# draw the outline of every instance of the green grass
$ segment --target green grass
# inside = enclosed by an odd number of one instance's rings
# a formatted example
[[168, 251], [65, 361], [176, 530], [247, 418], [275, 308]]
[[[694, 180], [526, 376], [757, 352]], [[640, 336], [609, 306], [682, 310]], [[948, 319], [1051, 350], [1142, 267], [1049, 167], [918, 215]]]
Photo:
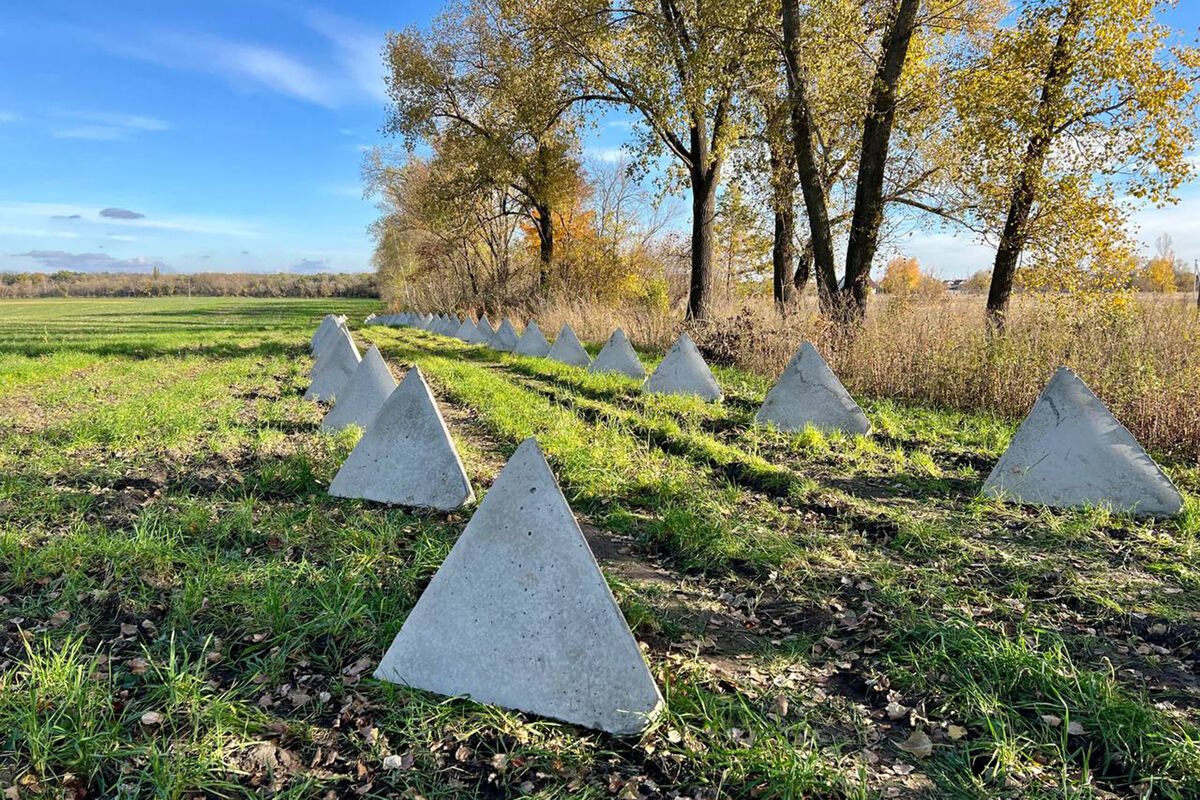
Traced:
[[[419, 363], [434, 387], [480, 495], [521, 439], [536, 435], [577, 515], [603, 544], [599, 560], [668, 700], [668, 713], [640, 740], [620, 740], [554, 722], [375, 682], [369, 673], [472, 513], [419, 513], [327, 497], [324, 489], [358, 434], [320, 435], [320, 407], [303, 401], [310, 334], [323, 312], [343, 311], [355, 322], [377, 306], [369, 301], [174, 299], [4, 302], [0, 307], [0, 784], [24, 796], [229, 797], [421, 796], [426, 797], [1193, 797], [1200, 794], [1200, 697], [1196, 650], [1200, 629], [1200, 469], [1180, 462], [1163, 465], [1188, 494], [1187, 511], [1174, 521], [1132, 520], [1097, 509], [1063, 513], [1004, 505], [975, 495], [1017, 421], [883, 401], [863, 403], [876, 435], [780, 434], [751, 424], [770, 381], [732, 370], [717, 371], [728, 397], [720, 404], [641, 396], [633, 381], [501, 354], [413, 330], [356, 329], [360, 344], [374, 340], [397, 371]], [[922, 759], [898, 747], [917, 730], [929, 735], [933, 754]]]

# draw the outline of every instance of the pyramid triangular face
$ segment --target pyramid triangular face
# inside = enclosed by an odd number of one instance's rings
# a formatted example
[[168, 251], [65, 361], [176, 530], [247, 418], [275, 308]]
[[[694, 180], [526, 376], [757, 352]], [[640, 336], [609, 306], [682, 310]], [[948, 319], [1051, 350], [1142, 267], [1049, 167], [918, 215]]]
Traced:
[[333, 314], [324, 316], [310, 340], [310, 346], [312, 350], [316, 349], [319, 340], [332, 328], [338, 326]]
[[461, 322], [454, 334], [455, 337], [465, 342], [469, 340], [476, 328], [474, 323], [469, 317]]
[[661, 695], [572, 513], [534, 439], [528, 439], [514, 453], [404, 623], [374, 674], [377, 678], [446, 695], [467, 695], [478, 701], [550, 717], [620, 735], [637, 734], [647, 727], [662, 707]]
[[513, 350], [514, 354], [535, 357], [545, 357], [551, 349], [550, 343], [546, 340], [536, 322], [531, 320]]
[[495, 332], [485, 314], [480, 319], [476, 325], [476, 330], [467, 341], [470, 344], [481, 344], [486, 345], [490, 343], [491, 338]]
[[617, 328], [610, 337], [589, 368], [589, 372], [596, 373], [619, 373], [635, 379], [641, 379], [645, 377], [645, 370], [631, 344], [621, 328]]
[[372, 345], [344, 387], [337, 394], [334, 407], [323, 418], [320, 428], [336, 432], [352, 424], [367, 429], [396, 386], [395, 379], [381, 355], [376, 345]]
[[505, 318], [490, 340], [490, 346], [496, 350], [506, 352], [512, 352], [518, 343], [519, 337], [514, 327], [509, 319]]
[[329, 315], [323, 321], [314, 335], [312, 341], [311, 350], [315, 356], [328, 346], [328, 344], [336, 339], [335, 334], [340, 330], [345, 330], [344, 323], [340, 322], [335, 316]]
[[1178, 490], [1127, 429], [1116, 420], [1105, 406], [1072, 371], [1064, 367], [1054, 374], [984, 484], [983, 493], [1026, 503], [1062, 507], [1105, 505], [1117, 510], [1156, 516], [1171, 516], [1181, 511], [1183, 500]]
[[460, 507], [474, 498], [467, 475], [432, 394], [417, 367], [413, 367], [387, 399], [357, 445], [341, 467], [329, 487], [329, 494], [340, 497], [358, 498], [405, 506], [448, 510]]
[[664, 357], [652, 375], [643, 386], [643, 391], [648, 393], [694, 395], [710, 401], [720, 399], [723, 395], [719, 386], [695, 345], [687, 333], [682, 333]]
[[318, 356], [311, 375], [312, 379], [311, 384], [303, 397], [308, 400], [332, 400], [348, 381], [360, 363], [361, 358], [351, 336], [344, 328], [340, 328], [338, 334], [332, 336], [332, 340]]
[[842, 385], [818, 351], [809, 342], [804, 342], [781, 374], [777, 384], [770, 390], [756, 417], [758, 424], [772, 425], [785, 432], [800, 432], [809, 424], [823, 432], [841, 431], [853, 435], [868, 435], [872, 427], [864, 413]]
[[547, 358], [566, 364], [586, 368], [591, 364], [591, 358], [581, 344], [569, 324], [564, 324], [561, 329], [553, 345], [547, 353]]

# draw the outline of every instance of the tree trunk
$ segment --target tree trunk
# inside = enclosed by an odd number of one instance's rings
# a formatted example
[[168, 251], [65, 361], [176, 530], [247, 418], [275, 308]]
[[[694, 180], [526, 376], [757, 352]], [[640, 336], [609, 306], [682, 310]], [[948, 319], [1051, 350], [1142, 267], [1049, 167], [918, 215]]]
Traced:
[[714, 227], [716, 208], [716, 196], [721, 163], [717, 160], [708, 166], [707, 147], [703, 133], [693, 129], [692, 140], [693, 163], [690, 171], [692, 200], [691, 271], [686, 318], [690, 320], [703, 320], [708, 318], [711, 294]]
[[1014, 279], [1020, 256], [1028, 239], [1028, 221], [1037, 196], [1037, 184], [1040, 180], [1045, 159], [1053, 142], [1062, 95], [1070, 79], [1072, 50], [1083, 19], [1085, 0], [1071, 0], [1051, 53], [1042, 87], [1037, 114], [1037, 125], [1028, 143], [1021, 169], [1014, 182], [1008, 213], [997, 251], [987, 301], [988, 330], [1003, 331]]
[[797, 259], [793, 282], [795, 292], [799, 293], [803, 291], [809, 279], [812, 263], [812, 252], [811, 241], [808, 241], [801, 250]]
[[773, 296], [776, 304], [780, 309], [792, 298], [792, 265], [795, 260], [795, 248], [794, 241], [795, 219], [794, 212], [790, 210], [774, 211], [774, 234], [772, 252], [773, 274]]
[[883, 219], [883, 188], [891, 134], [894, 125], [897, 89], [917, 22], [921, 0], [900, 0], [900, 5], [884, 38], [882, 55], [872, 86], [871, 108], [864, 121], [856, 194], [846, 259], [844, 287], [842, 291], [839, 311], [845, 321], [859, 322], [864, 316], [870, 270], [877, 247], [879, 230]]
[[538, 293], [544, 295], [548, 287], [551, 268], [554, 258], [554, 229], [552, 213], [549, 205], [544, 203], [534, 206], [537, 213], [537, 228], [539, 239], [539, 266]]
[[814, 262], [820, 307], [824, 314], [833, 310], [837, 292], [837, 282], [833, 248], [833, 237], [828, 213], [827, 202], [816, 150], [816, 141], [805, 81], [799, 65], [799, 41], [802, 34], [798, 0], [782, 0], [781, 4], [785, 62], [791, 112], [792, 136], [796, 157], [797, 173], [809, 221], [811, 249]]

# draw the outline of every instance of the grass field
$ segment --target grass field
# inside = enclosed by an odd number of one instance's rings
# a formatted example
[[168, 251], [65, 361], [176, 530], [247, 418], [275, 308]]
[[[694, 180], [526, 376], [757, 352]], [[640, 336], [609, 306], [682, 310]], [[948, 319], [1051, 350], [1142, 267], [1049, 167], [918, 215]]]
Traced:
[[[1152, 523], [1094, 510], [1063, 514], [980, 501], [975, 494], [1018, 420], [863, 400], [877, 433], [870, 439], [770, 433], [750, 426], [769, 382], [738, 371], [717, 371], [728, 397], [719, 405], [639, 395], [633, 381], [497, 353], [419, 331], [356, 327], [370, 301], [161, 300], [0, 302], [0, 789], [16, 797], [390, 797], [1195, 797], [1200, 795], [1200, 551], [1200, 469], [1164, 458], [1164, 467], [1189, 498], [1180, 518]], [[560, 724], [375, 682], [370, 672], [472, 512], [422, 514], [328, 497], [324, 489], [357, 437], [319, 434], [320, 407], [304, 401], [310, 333], [326, 311], [347, 312], [359, 343], [377, 342], [397, 374], [419, 363], [434, 387], [479, 495], [523, 438], [536, 434], [664, 691], [669, 712], [642, 740], [619, 740]]]

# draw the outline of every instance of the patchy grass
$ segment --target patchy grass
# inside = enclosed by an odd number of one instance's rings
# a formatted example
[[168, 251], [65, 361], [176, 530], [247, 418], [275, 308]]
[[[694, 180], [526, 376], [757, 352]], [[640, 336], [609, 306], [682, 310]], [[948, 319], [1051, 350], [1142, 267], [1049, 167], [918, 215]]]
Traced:
[[161, 300], [4, 302], [0, 327], [0, 787], [23, 796], [322, 796], [757, 797], [1192, 797], [1200, 793], [1200, 698], [1195, 651], [1200, 623], [1200, 470], [1167, 460], [1166, 468], [1188, 493], [1188, 509], [1177, 520], [1152, 522], [1091, 510], [1061, 514], [976, 498], [979, 485], [1015, 427], [1015, 420], [882, 401], [863, 403], [877, 433], [870, 438], [769, 432], [751, 424], [769, 382], [732, 369], [717, 371], [728, 397], [722, 405], [641, 396], [634, 381], [494, 352], [414, 330], [356, 329], [360, 342], [376, 341], [397, 372], [419, 362], [439, 396], [473, 482], [484, 490], [521, 439], [537, 435], [669, 700], [667, 716], [640, 740], [620, 740], [545, 720], [375, 682], [368, 675], [473, 510], [425, 514], [328, 497], [323, 490], [358, 434], [320, 435], [320, 407], [303, 401], [308, 337], [321, 314], [336, 309], [360, 320], [374, 306], [366, 301]]

